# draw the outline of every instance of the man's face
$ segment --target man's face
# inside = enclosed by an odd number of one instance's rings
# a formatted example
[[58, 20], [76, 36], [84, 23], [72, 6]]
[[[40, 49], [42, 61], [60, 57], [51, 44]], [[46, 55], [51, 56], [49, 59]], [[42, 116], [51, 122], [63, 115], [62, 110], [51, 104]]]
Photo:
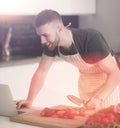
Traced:
[[36, 29], [37, 33], [41, 38], [41, 42], [42, 44], [47, 46], [50, 50], [53, 50], [59, 43], [60, 39], [58, 34], [58, 30], [56, 29], [58, 29], [56, 24], [52, 23], [48, 23], [48, 24], [43, 25], [39, 27]]

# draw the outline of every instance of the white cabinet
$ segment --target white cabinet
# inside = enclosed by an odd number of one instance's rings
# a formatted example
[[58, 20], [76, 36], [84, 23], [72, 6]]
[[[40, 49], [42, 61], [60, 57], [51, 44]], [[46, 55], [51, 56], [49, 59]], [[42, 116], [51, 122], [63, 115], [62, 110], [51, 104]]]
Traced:
[[[35, 15], [41, 11], [41, 10], [48, 9], [53, 9], [57, 11], [59, 11], [60, 14], [65, 15], [73, 15], [90, 14], [94, 14], [96, 11], [96, 0], [11, 0], [13, 1], [3, 0], [5, 1], [0, 1], [0, 14], [24, 14], [22, 15], [28, 14], [26, 15], [30, 14], [34, 15], [35, 13]], [[5, 6], [8, 5], [10, 6]]]

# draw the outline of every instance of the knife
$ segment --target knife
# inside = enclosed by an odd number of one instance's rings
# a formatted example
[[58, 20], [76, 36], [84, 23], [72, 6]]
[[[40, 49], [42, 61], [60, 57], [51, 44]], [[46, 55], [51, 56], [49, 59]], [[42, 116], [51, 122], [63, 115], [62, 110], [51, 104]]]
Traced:
[[73, 95], [67, 95], [66, 97], [73, 103], [79, 106], [83, 104], [84, 104], [84, 100], [81, 99]]
[[73, 95], [67, 95], [66, 97], [73, 103], [79, 106], [84, 105], [82, 106], [88, 109], [95, 109], [95, 107], [89, 106], [87, 105], [91, 99], [85, 100], [84, 100]]

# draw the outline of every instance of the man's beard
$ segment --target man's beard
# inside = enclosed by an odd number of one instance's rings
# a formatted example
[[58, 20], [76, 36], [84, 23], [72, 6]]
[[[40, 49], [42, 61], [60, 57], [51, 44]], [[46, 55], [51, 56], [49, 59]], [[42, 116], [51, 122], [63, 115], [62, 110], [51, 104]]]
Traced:
[[56, 33], [56, 37], [54, 41], [53, 42], [49, 42], [51, 43], [47, 46], [49, 50], [50, 49], [52, 51], [57, 47], [60, 41], [60, 39], [58, 35]]

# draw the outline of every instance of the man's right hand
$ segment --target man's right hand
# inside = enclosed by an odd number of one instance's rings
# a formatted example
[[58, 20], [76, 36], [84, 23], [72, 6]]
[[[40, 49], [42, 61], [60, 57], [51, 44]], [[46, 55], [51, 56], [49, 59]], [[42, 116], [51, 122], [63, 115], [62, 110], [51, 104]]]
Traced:
[[31, 108], [32, 104], [30, 101], [26, 100], [18, 100], [20, 101], [16, 101], [17, 109], [26, 108]]

